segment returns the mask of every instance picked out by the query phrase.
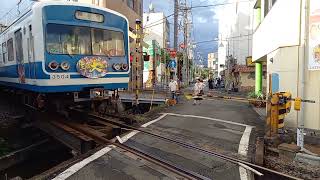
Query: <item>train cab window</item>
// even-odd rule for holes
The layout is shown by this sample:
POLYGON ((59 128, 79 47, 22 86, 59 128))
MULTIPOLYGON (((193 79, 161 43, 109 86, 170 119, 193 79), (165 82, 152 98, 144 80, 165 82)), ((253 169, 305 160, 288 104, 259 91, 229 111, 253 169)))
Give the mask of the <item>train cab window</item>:
POLYGON ((46 48, 48 53, 55 54, 71 54, 90 55, 91 51, 90 28, 86 27, 71 26, 67 25, 53 24, 48 24, 47 26, 46 43, 46 48))
POLYGON ((16 57, 16 61, 19 62, 23 62, 23 54, 22 39, 22 33, 20 29, 19 31, 15 32, 15 43, 16 57))
POLYGON ((7 41, 7 45, 8 57, 8 61, 14 61, 14 54, 13 43, 13 39, 11 38, 7 41))
POLYGON ((65 25, 55 24, 47 24, 46 44, 46 48, 48 53, 52 54, 89 55, 115 56, 125 56, 124 41, 124 36, 122 32, 94 28, 65 25))
POLYGON ((7 61, 7 49, 6 42, 2 43, 2 59, 5 64, 7 61))
POLYGON ((92 39, 92 43, 93 55, 97 55, 114 56, 123 56, 125 55, 123 33, 121 32, 113 31, 109 30, 97 29, 93 28, 91 32, 93 33, 91 35, 92 39))

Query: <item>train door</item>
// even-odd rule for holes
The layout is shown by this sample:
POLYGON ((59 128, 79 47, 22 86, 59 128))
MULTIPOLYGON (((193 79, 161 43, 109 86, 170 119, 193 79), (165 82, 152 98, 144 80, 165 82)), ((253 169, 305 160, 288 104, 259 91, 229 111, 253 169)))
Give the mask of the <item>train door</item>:
POLYGON ((28 72, 27 72, 31 80, 32 79, 36 79, 36 67, 34 55, 34 43, 32 31, 32 27, 30 24, 28 27, 27 45, 28 64, 29 68, 28 72))
POLYGON ((22 33, 20 28, 19 30, 15 31, 14 35, 15 37, 15 50, 17 66, 18 77, 19 79, 19 83, 25 83, 25 70, 24 61, 23 52, 22 37, 22 33))

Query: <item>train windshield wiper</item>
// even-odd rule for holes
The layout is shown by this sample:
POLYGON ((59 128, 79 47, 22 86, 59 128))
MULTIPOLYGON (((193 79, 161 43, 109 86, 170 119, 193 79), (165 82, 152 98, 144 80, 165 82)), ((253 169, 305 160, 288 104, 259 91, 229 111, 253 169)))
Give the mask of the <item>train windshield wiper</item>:
POLYGON ((73 55, 71 54, 67 51, 67 53, 66 53, 69 57, 73 59, 73 55))

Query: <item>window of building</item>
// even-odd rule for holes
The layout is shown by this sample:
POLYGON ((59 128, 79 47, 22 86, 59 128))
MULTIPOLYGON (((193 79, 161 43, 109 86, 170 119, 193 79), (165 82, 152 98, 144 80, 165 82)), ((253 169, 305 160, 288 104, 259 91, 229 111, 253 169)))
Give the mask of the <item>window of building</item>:
POLYGON ((22 33, 20 29, 19 31, 15 32, 15 42, 16 58, 17 62, 23 62, 23 54, 22 39, 22 33))
POLYGON ((14 54, 13 43, 13 39, 11 38, 7 41, 7 45, 8 57, 8 61, 14 61, 14 54))
POLYGON ((134 0, 127 0, 127 3, 128 7, 131 7, 129 8, 134 9, 134 0))
POLYGON ((2 43, 2 59, 5 64, 7 61, 7 49, 6 42, 2 43))

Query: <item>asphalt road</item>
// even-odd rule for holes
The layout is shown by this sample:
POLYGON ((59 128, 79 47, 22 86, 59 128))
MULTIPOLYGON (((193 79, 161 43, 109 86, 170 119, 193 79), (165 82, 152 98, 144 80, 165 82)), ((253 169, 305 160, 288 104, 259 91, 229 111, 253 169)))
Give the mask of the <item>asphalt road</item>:
MULTIPOLYGON (((217 100, 204 100, 200 105, 194 106, 190 100, 169 109, 168 114, 164 115, 159 119, 148 126, 161 135, 196 145, 214 151, 248 160, 251 160, 254 153, 254 140, 256 135, 262 131, 263 122, 255 111, 245 103, 217 100)), ((171 143, 140 133, 131 133, 129 136, 123 137, 125 144, 155 156, 160 157, 183 168, 196 172, 211 179, 235 180, 240 179, 250 179, 251 174, 239 166, 194 150, 187 149, 171 143)), ((178 178, 177 176, 158 167, 143 161, 127 153, 125 154, 115 150, 110 150, 93 161, 89 161, 86 165, 68 176, 68 179, 149 179, 169 179, 178 178)))

